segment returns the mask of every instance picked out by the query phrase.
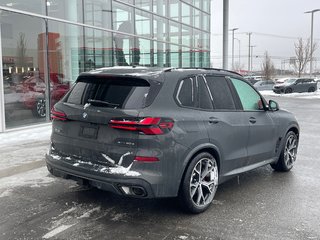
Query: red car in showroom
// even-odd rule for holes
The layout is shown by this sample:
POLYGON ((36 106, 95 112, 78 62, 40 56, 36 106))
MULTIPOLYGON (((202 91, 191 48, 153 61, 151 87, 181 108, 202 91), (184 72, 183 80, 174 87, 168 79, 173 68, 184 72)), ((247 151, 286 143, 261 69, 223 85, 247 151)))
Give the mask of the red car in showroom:
MULTIPOLYGON (((34 116, 42 118, 46 116, 46 104, 45 91, 46 87, 45 80, 38 76, 32 76, 25 80, 22 84, 18 85, 19 91, 23 93, 22 98, 22 102, 24 106, 31 110, 34 116)), ((68 90, 69 90, 70 86, 69 82, 65 82, 61 81, 62 77, 61 75, 53 74, 50 77, 50 88, 51 106, 52 106, 61 99, 68 90)))

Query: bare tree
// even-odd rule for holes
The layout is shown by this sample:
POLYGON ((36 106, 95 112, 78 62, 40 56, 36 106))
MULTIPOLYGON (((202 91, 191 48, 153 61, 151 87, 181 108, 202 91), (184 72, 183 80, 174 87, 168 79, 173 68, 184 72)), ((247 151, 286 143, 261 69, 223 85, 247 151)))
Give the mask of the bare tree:
POLYGON ((294 70, 298 73, 298 77, 301 77, 301 74, 306 71, 305 70, 308 62, 310 62, 311 58, 317 47, 317 44, 315 43, 312 44, 314 45, 310 47, 310 39, 309 39, 305 41, 304 42, 302 38, 299 38, 297 42, 296 41, 294 45, 295 51, 295 56, 296 58, 293 64, 294 70))
POLYGON ((268 51, 266 51, 264 55, 264 59, 262 65, 262 73, 266 80, 270 80, 274 75, 275 74, 275 70, 274 65, 268 53, 268 51))
POLYGON ((234 64, 234 68, 233 71, 238 71, 240 73, 241 70, 244 69, 244 64, 239 62, 240 61, 236 61, 234 64))
POLYGON ((27 44, 25 38, 25 34, 20 32, 19 34, 19 38, 17 42, 17 61, 16 63, 17 67, 24 67, 26 64, 26 46, 27 44))

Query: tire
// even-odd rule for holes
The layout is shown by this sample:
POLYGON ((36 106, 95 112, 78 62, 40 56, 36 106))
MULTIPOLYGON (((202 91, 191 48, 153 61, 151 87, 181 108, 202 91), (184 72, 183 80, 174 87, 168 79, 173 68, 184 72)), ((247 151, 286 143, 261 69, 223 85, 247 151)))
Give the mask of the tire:
POLYGON ((191 213, 200 213, 205 211, 209 207, 212 202, 216 192, 218 185, 218 166, 217 162, 213 156, 207 152, 203 152, 195 156, 191 161, 186 171, 182 180, 179 194, 179 198, 181 205, 186 212, 191 213))
POLYGON ((297 151, 298 145, 298 136, 292 131, 291 131, 286 134, 285 143, 282 149, 278 160, 277 163, 270 164, 272 168, 276 171, 287 172, 291 170, 296 160, 297 151))
POLYGON ((288 89, 285 89, 284 93, 285 91, 285 94, 292 93, 292 89, 290 88, 286 88, 288 89))
POLYGON ((308 92, 314 92, 315 90, 315 88, 314 87, 310 87, 308 90, 308 92))
POLYGON ((45 99, 41 98, 37 99, 37 100, 33 109, 32 112, 34 116, 40 118, 44 118, 46 115, 46 103, 45 99))

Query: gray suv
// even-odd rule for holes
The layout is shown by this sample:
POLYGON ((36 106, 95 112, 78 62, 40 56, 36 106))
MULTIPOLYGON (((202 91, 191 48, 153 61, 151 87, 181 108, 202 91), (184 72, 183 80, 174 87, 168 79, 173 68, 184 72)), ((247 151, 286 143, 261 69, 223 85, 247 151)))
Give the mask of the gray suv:
POLYGON ((199 213, 207 209, 214 198, 218 185, 233 176, 269 164, 277 171, 289 171, 293 166, 296 159, 299 135, 299 127, 295 118, 291 113, 279 109, 277 103, 271 100, 267 102, 245 79, 234 73, 217 69, 161 69, 137 67, 115 67, 101 69, 81 74, 72 88, 52 109, 51 116, 53 120, 50 152, 45 156, 48 169, 54 176, 75 180, 79 183, 123 195, 144 198, 179 197, 182 206, 190 212, 199 213))
POLYGON ((276 93, 284 93, 301 92, 313 92, 317 90, 317 84, 315 80, 314 79, 306 78, 300 78, 296 79, 289 79, 287 80, 283 83, 274 85, 273 87, 273 91, 276 93))

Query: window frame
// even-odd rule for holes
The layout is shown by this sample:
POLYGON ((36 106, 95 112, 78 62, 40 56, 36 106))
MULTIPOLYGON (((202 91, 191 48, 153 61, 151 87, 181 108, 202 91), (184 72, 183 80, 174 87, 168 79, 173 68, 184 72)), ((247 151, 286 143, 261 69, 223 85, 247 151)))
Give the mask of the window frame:
POLYGON ((197 75, 191 75, 182 78, 177 82, 173 96, 174 98, 174 100, 179 107, 191 109, 199 109, 196 106, 198 105, 197 101, 197 97, 196 92, 197 94, 196 81, 194 81, 196 80, 192 81, 193 92, 192 90, 194 101, 194 106, 185 106, 181 104, 179 99, 178 97, 181 87, 180 88, 182 81, 184 81, 188 79, 195 79, 195 77, 197 75))
MULTIPOLYGON (((229 76, 222 75, 218 74, 212 74, 200 73, 198 74, 194 74, 186 76, 185 76, 177 81, 173 95, 173 97, 175 102, 179 107, 184 108, 198 110, 208 112, 237 112, 244 111, 242 105, 241 101, 237 93, 235 88, 232 83, 229 76), (223 77, 227 83, 228 86, 235 105, 235 109, 215 109, 215 107, 209 86, 207 85, 206 76, 223 77), (181 82, 189 78, 194 78, 193 86, 195 90, 193 94, 194 94, 195 102, 195 106, 191 107, 189 106, 185 106, 180 104, 177 98, 177 96, 181 82), (210 96, 211 104, 212 102, 213 109, 206 109, 200 108, 199 101, 200 98, 199 93, 199 89, 198 78, 202 77, 206 86, 207 91, 210 96)), ((264 109, 266 109, 265 104, 266 104, 265 99, 263 99, 264 103, 264 109)), ((239 79, 242 81, 246 82, 245 80, 239 79)), ((262 97, 260 93, 260 97, 262 97)))
POLYGON ((231 88, 234 95, 235 100, 236 100, 239 105, 239 110, 245 112, 260 112, 264 111, 264 112, 268 110, 268 106, 267 102, 263 96, 261 95, 259 91, 258 91, 250 84, 244 79, 238 78, 239 77, 230 76, 226 76, 227 81, 228 80, 230 88, 231 88), (246 110, 244 109, 239 95, 234 85, 233 84, 231 79, 233 79, 244 82, 245 83, 250 87, 259 95, 263 105, 263 109, 253 110, 246 110))
POLYGON ((224 78, 230 91, 233 101, 235 105, 235 109, 217 109, 215 108, 215 104, 212 97, 213 111, 216 112, 234 112, 241 111, 242 109, 242 107, 240 99, 236 94, 236 91, 232 83, 228 78, 228 76, 215 74, 203 74, 204 79, 207 86, 209 92, 211 96, 212 94, 208 85, 207 84, 206 76, 219 77, 220 77, 224 78))
MULTIPOLYGON (((203 74, 199 74, 195 76, 196 82, 196 87, 197 99, 196 106, 197 104, 197 109, 204 111, 209 111, 211 112, 215 110, 214 107, 213 98, 210 90, 207 84, 207 82, 203 74), (198 79, 199 78, 201 77, 203 81, 203 82, 208 93, 212 108, 210 109, 201 108, 200 105, 200 91, 198 79)), ((200 79, 199 81, 201 81, 200 79)))

